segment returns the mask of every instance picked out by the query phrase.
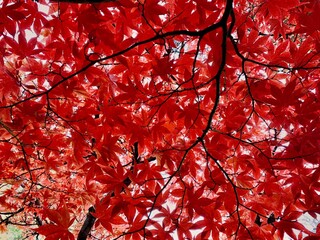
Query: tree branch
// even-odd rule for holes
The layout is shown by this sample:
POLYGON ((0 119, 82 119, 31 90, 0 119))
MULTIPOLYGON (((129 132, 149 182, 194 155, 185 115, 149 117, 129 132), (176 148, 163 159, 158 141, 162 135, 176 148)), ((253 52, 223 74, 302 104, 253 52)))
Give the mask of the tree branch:
MULTIPOLYGON (((95 209, 94 206, 92 206, 90 207, 83 225, 82 226, 77 238, 77 240, 86 240, 94 224, 96 219, 92 214, 93 213, 95 213, 95 209)), ((132 155, 133 153, 132 160, 132 166, 130 170, 133 171, 133 169, 136 164, 143 163, 143 162, 139 156, 138 147, 138 142, 135 142, 133 147, 132 148, 132 155)), ((127 186, 129 186, 131 183, 132 182, 130 178, 128 177, 122 182, 127 186)), ((156 158, 155 157, 151 157, 146 160, 149 162, 156 160, 156 158)), ((111 194, 111 198, 112 197, 115 195, 113 191, 111 194)), ((123 187, 122 192, 124 189, 123 187)))
POLYGON ((95 212, 95 211, 94 207, 90 207, 87 214, 85 221, 79 233, 77 240, 86 240, 95 222, 96 218, 91 214, 95 212))

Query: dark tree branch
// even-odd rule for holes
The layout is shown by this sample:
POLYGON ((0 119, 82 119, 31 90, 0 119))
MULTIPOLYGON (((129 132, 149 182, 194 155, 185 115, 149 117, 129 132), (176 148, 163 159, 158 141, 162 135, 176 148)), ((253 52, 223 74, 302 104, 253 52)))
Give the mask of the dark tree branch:
POLYGON ((77 240, 86 240, 95 222, 96 218, 91 214, 95 212, 95 211, 94 207, 90 207, 87 214, 84 224, 82 225, 81 229, 77 238, 77 240))
MULTIPOLYGON (((96 219, 91 213, 95 213, 95 209, 94 206, 91 206, 88 212, 85 220, 78 235, 77 240, 86 240, 94 224, 96 219)), ((135 165, 141 163, 145 162, 141 160, 138 150, 138 142, 135 142, 133 146, 132 147, 132 155, 133 153, 132 160, 132 166, 130 170, 133 171, 135 165)), ((131 180, 128 176, 123 182, 127 187, 131 184, 131 180)), ((157 159, 155 157, 151 157, 147 159, 148 163, 157 159)), ((113 197, 115 196, 114 192, 112 192, 110 196, 113 197)), ((121 192, 125 190, 122 188, 121 192)))

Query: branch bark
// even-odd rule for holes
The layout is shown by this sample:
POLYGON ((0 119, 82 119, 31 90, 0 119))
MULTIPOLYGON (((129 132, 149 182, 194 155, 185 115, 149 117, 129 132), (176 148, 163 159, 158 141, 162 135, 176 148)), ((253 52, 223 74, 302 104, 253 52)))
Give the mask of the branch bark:
MULTIPOLYGON (((78 235, 77 240, 86 240, 94 224, 96 219, 96 218, 91 214, 95 212, 95 210, 94 206, 91 206, 89 209, 88 213, 84 222, 78 235)), ((132 155, 133 153, 132 162, 132 166, 130 170, 133 171, 135 164, 143 163, 143 161, 139 161, 142 159, 139 156, 138 146, 138 142, 136 142, 132 148, 132 155)), ((130 178, 128 177, 122 182, 127 186, 129 186, 131 183, 132 182, 130 178)), ((146 160, 149 162, 156 160, 156 158, 155 157, 151 157, 146 160)), ((114 192, 112 192, 110 197, 114 196, 114 192)), ((122 192, 124 189, 123 187, 122 192)))
POLYGON ((95 212, 95 211, 94 207, 90 207, 87 214, 85 221, 78 235, 77 240, 86 240, 95 222, 96 218, 91 214, 95 212))

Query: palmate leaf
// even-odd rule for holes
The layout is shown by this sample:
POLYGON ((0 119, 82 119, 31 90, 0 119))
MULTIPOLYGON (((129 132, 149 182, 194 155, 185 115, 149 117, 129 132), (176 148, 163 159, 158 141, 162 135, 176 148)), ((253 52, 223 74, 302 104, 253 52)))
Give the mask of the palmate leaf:
POLYGON ((94 3, 98 3, 109 2, 113 2, 117 0, 49 0, 52 2, 61 2, 76 3, 89 3, 87 4, 94 3))
POLYGON ((49 224, 41 226, 39 228, 33 229, 33 230, 42 235, 44 235, 46 240, 54 240, 54 239, 58 240, 62 239, 61 240, 65 239, 68 240, 73 240, 75 239, 72 233, 67 230, 66 231, 63 227, 52 224, 49 224))
POLYGON ((69 211, 64 201, 63 200, 57 210, 45 209, 44 208, 44 213, 52 223, 53 224, 48 224, 41 226, 37 228, 33 230, 39 233, 46 236, 46 239, 66 239, 75 240, 74 236, 68 229, 72 224, 76 218, 70 219, 70 216, 69 211))

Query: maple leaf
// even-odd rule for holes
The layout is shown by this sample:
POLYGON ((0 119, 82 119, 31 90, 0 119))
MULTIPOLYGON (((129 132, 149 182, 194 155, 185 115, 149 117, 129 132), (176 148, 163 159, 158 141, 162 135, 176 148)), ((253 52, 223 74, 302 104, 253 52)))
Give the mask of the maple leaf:
POLYGON ((299 24, 297 28, 296 32, 301 33, 305 32, 311 35, 313 33, 319 30, 320 26, 319 24, 320 20, 320 18, 318 14, 316 14, 320 9, 320 3, 317 1, 315 1, 312 7, 311 5, 312 3, 310 2, 309 4, 312 9, 308 14, 301 14, 299 20, 299 24))
POLYGON ((68 239, 73 240, 75 239, 73 235, 68 229, 72 224, 76 218, 70 219, 70 216, 69 211, 64 201, 63 200, 57 210, 45 209, 44 211, 45 215, 55 224, 47 224, 33 230, 41 234, 46 236, 46 239, 68 239))

